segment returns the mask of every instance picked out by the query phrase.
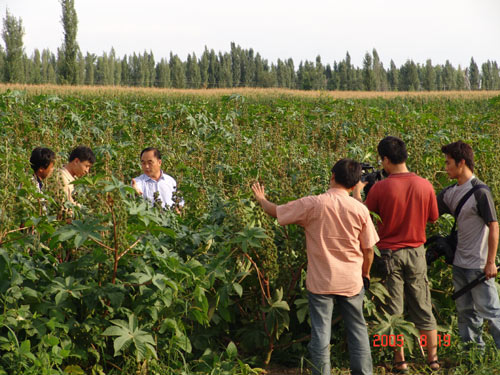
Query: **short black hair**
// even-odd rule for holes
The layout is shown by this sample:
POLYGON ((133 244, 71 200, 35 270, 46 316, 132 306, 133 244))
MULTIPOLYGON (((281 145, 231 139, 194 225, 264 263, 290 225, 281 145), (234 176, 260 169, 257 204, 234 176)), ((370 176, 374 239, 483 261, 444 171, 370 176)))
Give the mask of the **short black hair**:
POLYGON ((474 170, 474 153, 472 147, 468 144, 460 140, 455 142, 442 146, 441 151, 445 154, 449 156, 450 158, 454 159, 457 165, 461 160, 465 160, 465 163, 469 169, 473 172, 474 170))
POLYGON ((354 187, 359 181, 361 177, 362 171, 362 167, 360 163, 351 159, 345 158, 336 162, 334 166, 332 167, 331 172, 335 174, 335 182, 338 183, 348 189, 354 187))
POLYGON ((154 151, 154 155, 157 159, 161 160, 161 154, 159 150, 157 148, 153 147, 149 147, 144 149, 141 151, 140 158, 146 152, 154 151))
POLYGON ((56 157, 55 152, 48 148, 37 147, 31 152, 30 161, 31 167, 35 173, 41 168, 48 168, 50 164, 54 162, 56 157))
POLYGON ((68 160, 70 162, 77 158, 82 162, 87 161, 93 164, 96 162, 96 158, 94 154, 91 149, 85 146, 77 146, 71 153, 68 160))
POLYGON ((377 148, 378 153, 382 159, 386 156, 392 164, 400 164, 406 161, 408 157, 406 146, 404 141, 399 138, 392 136, 387 136, 380 141, 377 148))

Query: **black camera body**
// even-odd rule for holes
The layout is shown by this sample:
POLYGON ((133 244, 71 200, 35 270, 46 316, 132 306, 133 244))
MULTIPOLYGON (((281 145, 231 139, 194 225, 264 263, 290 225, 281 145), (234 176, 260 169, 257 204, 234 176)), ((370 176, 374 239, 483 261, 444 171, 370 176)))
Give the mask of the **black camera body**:
POLYGON ((426 259, 427 265, 431 264, 437 259, 443 255, 446 263, 451 265, 453 262, 457 244, 457 236, 456 231, 452 231, 452 233, 447 236, 435 235, 431 237, 427 240, 425 244, 426 250, 426 259))
POLYGON ((381 170, 376 170, 373 166, 368 163, 363 162, 365 163, 361 163, 362 167, 362 171, 361 180, 363 182, 368 182, 363 189, 366 197, 368 193, 371 188, 376 182, 381 180, 388 176, 383 169, 381 170))

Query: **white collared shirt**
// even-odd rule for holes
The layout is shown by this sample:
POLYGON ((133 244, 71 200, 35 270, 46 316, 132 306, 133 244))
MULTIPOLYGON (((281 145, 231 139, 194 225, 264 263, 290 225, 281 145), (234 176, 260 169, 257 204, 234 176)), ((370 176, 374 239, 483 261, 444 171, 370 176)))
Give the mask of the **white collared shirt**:
MULTIPOLYGON (((174 178, 167 174, 162 171, 159 180, 157 181, 151 178, 145 174, 139 176, 134 179, 136 181, 136 185, 142 192, 143 197, 150 201, 152 203, 154 203, 154 196, 156 192, 158 192, 158 196, 162 203, 162 208, 169 207, 174 204, 173 195, 176 190, 176 182, 174 178)), ((183 205, 184 201, 181 201, 180 205, 183 205)))

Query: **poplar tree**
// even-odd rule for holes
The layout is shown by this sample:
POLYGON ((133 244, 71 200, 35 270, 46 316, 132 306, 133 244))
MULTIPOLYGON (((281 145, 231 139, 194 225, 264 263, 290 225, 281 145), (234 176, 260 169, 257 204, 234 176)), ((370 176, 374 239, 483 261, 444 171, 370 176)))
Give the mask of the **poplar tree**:
POLYGON ((440 65, 436 65, 434 68, 435 78, 436 84, 436 88, 438 91, 442 91, 444 86, 442 78, 443 74, 442 73, 442 68, 440 65))
POLYGON ((203 88, 207 88, 208 86, 208 80, 209 76, 208 72, 209 68, 209 53, 207 48, 205 45, 205 49, 199 62, 199 66, 201 83, 201 87, 203 88))
POLYGON ((419 80, 417 67, 415 63, 411 60, 407 60, 407 61, 400 69, 400 82, 399 89, 402 91, 414 91, 419 90, 420 83, 419 80))
POLYGON ((428 59, 425 66, 424 71, 424 77, 422 83, 423 89, 427 90, 428 91, 432 91, 436 90, 436 74, 433 66, 432 65, 432 60, 428 59))
POLYGON ((219 87, 231 87, 233 86, 232 77, 231 60, 231 56, 227 53, 221 54, 223 53, 219 52, 219 64, 220 68, 219 73, 220 71, 219 80, 219 87))
POLYGON ((238 87, 242 86, 241 81, 241 67, 240 54, 241 48, 240 46, 236 46, 234 42, 231 42, 231 54, 232 76, 233 87, 238 87))
POLYGON ((160 62, 157 64, 156 69, 156 80, 155 85, 158 87, 162 88, 166 88, 170 87, 170 70, 168 62, 163 58, 162 58, 160 62))
POLYGON ((131 73, 130 64, 129 66, 127 55, 125 55, 121 61, 120 66, 121 64, 121 75, 120 79, 121 85, 128 86, 132 85, 131 84, 131 73))
MULTIPOLYGON (((332 70, 331 71, 331 75, 329 79, 328 77, 327 88, 329 90, 338 90, 339 81, 338 66, 337 62, 335 61, 334 61, 332 70)), ((327 72, 328 70, 329 64, 327 67, 327 72)))
POLYGON ((41 84, 42 82, 42 70, 41 55, 39 50, 35 49, 33 54, 32 61, 33 62, 32 67, 30 83, 35 84, 41 84))
POLYGON ((289 79, 288 68, 284 62, 279 59, 277 61, 277 65, 276 70, 277 70, 276 74, 277 78, 277 86, 283 88, 288 88, 290 83, 289 84, 289 79))
POLYGON ((79 49, 76 39, 78 19, 74 5, 74 0, 60 0, 62 8, 62 16, 61 20, 64 28, 64 42, 62 47, 63 61, 61 66, 60 77, 61 82, 74 85, 77 80, 77 56, 79 49))
POLYGON ((471 61, 469 67, 468 73, 468 77, 470 84, 471 91, 472 90, 479 90, 480 79, 478 67, 473 58, 471 58, 471 61))
POLYGON ((442 77, 442 81, 444 86, 444 90, 454 90, 455 88, 455 71, 449 60, 446 60, 445 66, 443 68, 442 77))
POLYGON ((77 85, 83 85, 85 81, 85 59, 81 51, 79 51, 77 57, 77 74, 76 78, 77 80, 77 85))
POLYGON ((145 83, 146 87, 153 87, 155 82, 156 77, 155 62, 153 52, 150 50, 149 54, 145 52, 143 60, 145 65, 146 78, 146 82, 145 83))
POLYGON ((42 50, 41 59, 41 83, 45 84, 51 82, 49 78, 50 75, 49 72, 51 66, 52 56, 51 51, 47 49, 43 49, 45 50, 42 50))
POLYGON ((288 68, 289 79, 290 85, 289 83, 289 88, 293 88, 292 89, 296 87, 296 76, 293 59, 291 58, 289 58, 286 64, 288 68))
POLYGON ((462 69, 460 65, 459 65, 455 73, 455 86, 457 90, 465 90, 466 88, 465 82, 466 82, 465 72, 462 69))
POLYGON ((24 30, 21 18, 17 19, 6 10, 6 15, 3 21, 3 29, 2 36, 5 43, 6 50, 5 57, 5 67, 4 74, 6 82, 23 82, 24 78, 23 57, 24 52, 23 43, 24 30))
POLYGON ((213 49, 211 49, 209 55, 208 76, 208 88, 214 88, 218 87, 218 69, 217 58, 213 49))
POLYGON ((101 85, 111 85, 111 74, 109 70, 109 65, 108 61, 109 59, 106 53, 103 53, 103 55, 98 57, 97 60, 95 76, 96 84, 101 85))
POLYGON ((186 81, 185 77, 184 66, 182 62, 178 56, 171 53, 169 63, 171 78, 172 87, 177 88, 185 88, 185 81, 186 81))
POLYGON ((201 84, 201 76, 199 67, 197 59, 195 54, 193 51, 192 57, 189 53, 187 57, 186 68, 186 79, 188 88, 200 88, 201 84))
POLYGON ((86 85, 94 85, 95 81, 95 66, 94 64, 97 58, 95 54, 91 54, 87 52, 86 56, 85 57, 85 81, 84 81, 86 85))
POLYGON ((0 82, 3 82, 4 80, 3 71, 4 73, 5 67, 5 61, 6 57, 4 49, 2 45, 0 45, 0 82))
POLYGON ((394 91, 398 91, 399 83, 399 71, 395 64, 393 60, 391 58, 389 71, 387 74, 387 78, 390 88, 394 91))
POLYGON ((373 71, 375 82, 375 89, 378 91, 386 91, 388 88, 387 75, 377 52, 374 48, 372 52, 373 60, 373 71))
POLYGON ((143 67, 140 60, 140 56, 139 56, 134 52, 133 56, 129 56, 130 78, 130 85, 135 86, 143 86, 144 82, 144 76, 143 67))
POLYGON ((367 52, 365 55, 363 62, 363 80, 364 90, 369 91, 377 90, 376 89, 376 85, 375 76, 372 67, 372 59, 371 55, 367 52))
POLYGON ((325 74, 325 69, 321 61, 321 58, 319 54, 316 58, 315 76, 314 83, 314 89, 319 90, 325 90, 326 88, 327 82, 325 74))
POLYGON ((493 81, 493 89, 495 90, 499 90, 500 88, 500 70, 498 65, 496 61, 493 61, 492 64, 491 72, 493 81))
POLYGON ((492 69, 491 62, 488 60, 487 62, 482 64, 481 69, 482 72, 481 77, 481 87, 484 91, 484 89, 489 90, 493 89, 493 84, 492 69))

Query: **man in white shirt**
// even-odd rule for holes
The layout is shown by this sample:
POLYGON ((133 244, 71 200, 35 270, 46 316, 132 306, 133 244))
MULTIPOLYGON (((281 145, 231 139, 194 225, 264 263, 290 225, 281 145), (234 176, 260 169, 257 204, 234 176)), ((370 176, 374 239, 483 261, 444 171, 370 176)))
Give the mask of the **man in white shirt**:
MULTIPOLYGON (((152 203, 159 201, 162 208, 166 208, 171 207, 175 204, 174 199, 174 194, 176 191, 176 183, 175 179, 162 171, 161 168, 162 161, 160 152, 157 148, 149 147, 141 151, 140 157, 143 174, 133 179, 132 180, 132 186, 138 194, 144 197, 152 203)), ((181 200, 180 205, 182 206, 184 202, 181 200)))

